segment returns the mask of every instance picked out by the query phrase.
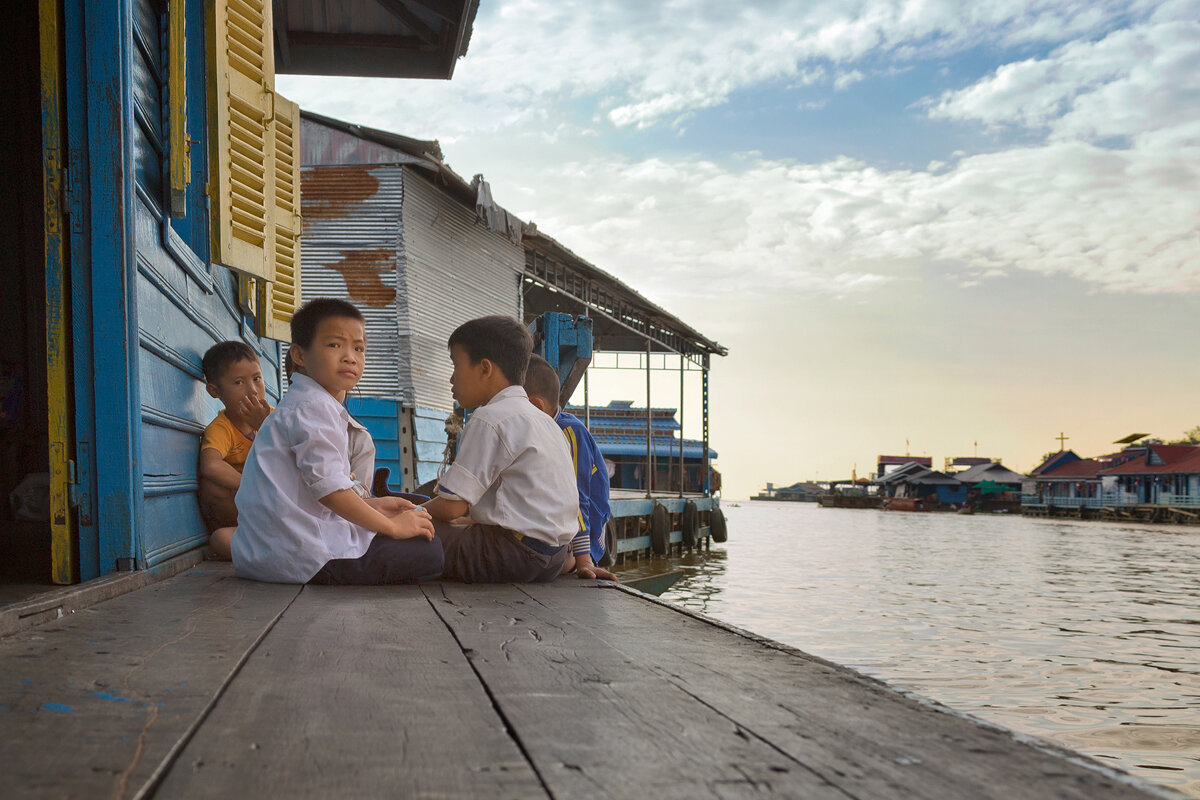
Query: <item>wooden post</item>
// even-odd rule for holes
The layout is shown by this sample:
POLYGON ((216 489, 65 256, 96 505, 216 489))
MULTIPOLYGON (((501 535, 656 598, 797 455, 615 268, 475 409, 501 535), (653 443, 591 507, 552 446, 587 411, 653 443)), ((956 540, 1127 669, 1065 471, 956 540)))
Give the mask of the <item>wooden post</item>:
POLYGON ((653 439, 652 432, 651 378, 650 364, 651 348, 651 340, 647 336, 646 345, 646 406, 647 429, 646 436, 647 446, 645 482, 646 488, 646 496, 651 498, 652 494, 653 459, 652 448, 653 439))
POLYGON ((684 397, 685 386, 684 377, 684 355, 679 353, 680 365, 679 424, 678 466, 679 474, 679 496, 683 498, 685 489, 684 433, 683 425, 684 397))

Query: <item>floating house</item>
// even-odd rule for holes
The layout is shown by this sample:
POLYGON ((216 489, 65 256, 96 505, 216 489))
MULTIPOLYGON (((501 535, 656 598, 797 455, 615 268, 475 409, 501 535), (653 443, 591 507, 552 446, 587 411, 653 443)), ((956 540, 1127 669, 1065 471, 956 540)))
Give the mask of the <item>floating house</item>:
POLYGON ((1148 442, 1131 445, 1118 452, 1090 459, 1082 458, 1070 450, 1061 451, 1047 458, 1022 485, 1022 509, 1026 514, 1051 515, 1068 514, 1081 517, 1134 518, 1152 521, 1200 522, 1195 509, 1200 506, 1200 446, 1191 444, 1166 444, 1148 442))
POLYGON ((703 441, 684 439, 679 435, 681 427, 675 417, 676 408, 636 408, 632 401, 614 400, 606 406, 597 407, 569 406, 565 409, 585 422, 610 467, 610 486, 615 489, 672 491, 680 488, 681 463, 683 477, 682 492, 703 492, 705 485, 704 467, 717 457, 717 452, 709 447, 706 453, 703 441), (647 420, 652 434, 647 438, 647 420), (647 488, 647 475, 652 476, 647 488))
POLYGON ((1200 446, 1189 444, 1151 444, 1144 447, 1138 454, 1100 472, 1101 496, 1114 499, 1116 506, 1146 504, 1193 508, 1200 505, 1200 446))
POLYGON ((365 319, 370 353, 362 380, 348 401, 348 409, 370 429, 377 446, 377 466, 388 468, 396 484, 410 490, 437 478, 446 455, 446 423, 454 408, 449 381, 452 368, 445 345, 452 331, 465 320, 486 315, 523 316, 522 280, 525 269, 524 223, 494 203, 488 185, 478 176, 470 184, 444 165, 437 141, 422 141, 301 111, 301 175, 303 219, 302 300, 323 296, 345 297, 361 309, 365 319))
POLYGON ((960 506, 967 498, 967 487, 956 478, 934 470, 927 464, 917 461, 911 461, 893 469, 873 482, 880 487, 884 508, 903 508, 911 510, 932 510, 938 506, 960 506), (892 500, 909 501, 901 503, 892 500))
MULTIPOLYGON (((297 286, 301 229, 300 118, 297 107, 274 91, 276 73, 449 78, 469 42, 476 6, 475 0, 442 0, 436 6, 403 0, 352 5, 328 0, 209 0, 72 0, 13 4, 5 36, 5 113, 0 132, 8 166, 0 173, 3 237, 0 265, 9 281, 0 301, 4 333, 0 364, 0 495, 31 476, 46 476, 45 510, 4 541, 0 560, 21 579, 71 583, 125 570, 171 569, 176 557, 195 552, 207 539, 196 503, 196 452, 202 429, 219 409, 203 390, 200 357, 217 340, 240 339, 259 352, 272 402, 280 395, 279 346, 303 289, 297 286)), ((12 509, 5 504, 0 529, 15 531, 12 509)))
POLYGON ((750 498, 754 500, 774 500, 800 502, 818 502, 820 497, 830 490, 820 484, 809 481, 801 481, 785 487, 776 487, 771 483, 767 483, 765 490, 750 498))
POLYGON ((300 147, 304 248, 301 260, 301 300, 317 296, 340 296, 359 306, 366 320, 370 356, 364 377, 346 405, 370 430, 377 446, 377 467, 387 467, 391 476, 376 488, 413 491, 436 480, 451 457, 463 417, 451 398, 446 341, 456 326, 473 317, 499 313, 523 319, 534 333, 538 351, 559 369, 564 404, 582 383, 584 405, 574 409, 592 430, 613 468, 614 489, 635 491, 640 501, 613 503, 614 516, 624 519, 610 552, 633 553, 654 544, 642 529, 657 505, 669 516, 654 551, 674 543, 690 546, 707 536, 719 508, 713 494, 719 487, 708 441, 707 386, 711 357, 727 350, 496 203, 489 184, 478 174, 469 183, 444 164, 438 142, 427 142, 302 111, 300 147), (681 391, 687 378, 700 380, 702 441, 675 438, 677 409, 657 408, 633 410, 631 402, 593 410, 588 403, 587 368, 594 352, 637 353, 638 369, 678 369, 681 391), (691 503, 697 514, 684 514, 691 503))

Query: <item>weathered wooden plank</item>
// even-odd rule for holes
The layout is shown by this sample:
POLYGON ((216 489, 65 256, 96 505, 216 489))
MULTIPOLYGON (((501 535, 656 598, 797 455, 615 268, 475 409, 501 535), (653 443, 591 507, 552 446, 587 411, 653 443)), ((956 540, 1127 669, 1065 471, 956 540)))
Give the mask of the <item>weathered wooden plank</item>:
POLYGON ((232 577, 230 565, 203 564, 171 579, 0 640, 0 792, 5 798, 133 796, 203 711, 247 651, 298 592, 298 587, 249 583, 232 577))
MULTIPOLYGON (((1002 798, 1025 797, 1083 798, 1142 798, 1172 794, 1109 770, 1085 766, 1082 756, 1048 746, 1034 746, 1010 733, 911 699, 853 671, 793 649, 699 619, 649 598, 635 602, 625 602, 625 591, 559 583, 549 586, 528 586, 523 589, 566 627, 584 629, 637 670, 648 670, 734 722, 749 734, 771 742, 782 752, 857 798, 1002 798)), ((712 744, 704 752, 715 755, 712 744)))
POLYGON ((307 587, 244 667, 163 780, 157 797, 445 797, 533 798, 547 796, 538 779, 506 731, 463 654, 418 587, 307 587))
MULTIPOLYGON (((721 798, 768 795, 813 798, 846 798, 846 794, 744 726, 697 699, 661 670, 647 670, 620 648, 513 586, 472 586, 445 583, 424 587, 442 618, 453 630, 510 728, 554 798, 596 797, 721 798)), ((636 598, 615 592, 585 591, 561 581, 538 594, 587 596, 602 617, 605 608, 619 615, 618 605, 641 605, 636 598)), ((675 643, 665 639, 661 644, 669 650, 675 643)))

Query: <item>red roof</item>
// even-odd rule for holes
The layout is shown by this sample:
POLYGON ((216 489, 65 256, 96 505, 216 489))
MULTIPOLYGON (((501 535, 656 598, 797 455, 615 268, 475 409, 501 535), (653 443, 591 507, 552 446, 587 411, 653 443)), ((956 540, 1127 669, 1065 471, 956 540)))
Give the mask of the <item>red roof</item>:
POLYGON ((1104 469, 1105 465, 1095 459, 1077 459, 1065 463, 1051 470, 1036 474, 1039 479, 1050 480, 1083 478, 1095 478, 1100 471, 1104 469))
POLYGON ((1171 445, 1156 445, 1150 445, 1150 450, 1164 463, 1158 464, 1148 464, 1148 455, 1141 455, 1117 466, 1102 470, 1104 475, 1169 474, 1182 473, 1200 473, 1200 446, 1183 444, 1171 445))

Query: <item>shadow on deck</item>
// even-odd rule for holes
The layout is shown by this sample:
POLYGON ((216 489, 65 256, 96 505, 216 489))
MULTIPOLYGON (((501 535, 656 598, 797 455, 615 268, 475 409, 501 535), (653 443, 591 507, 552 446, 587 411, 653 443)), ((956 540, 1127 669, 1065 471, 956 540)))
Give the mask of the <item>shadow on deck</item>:
POLYGON ((236 579, 227 564, 209 564, 0 640, 0 717, 4 743, 0 763, 5 798, 63 796, 158 797, 608 797, 1001 798, 1126 798, 1175 796, 1062 751, 907 697, 849 670, 626 590, 572 579, 532 586, 433 583, 418 587, 340 588, 260 584, 236 579))

